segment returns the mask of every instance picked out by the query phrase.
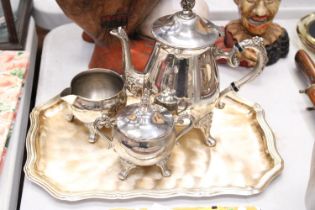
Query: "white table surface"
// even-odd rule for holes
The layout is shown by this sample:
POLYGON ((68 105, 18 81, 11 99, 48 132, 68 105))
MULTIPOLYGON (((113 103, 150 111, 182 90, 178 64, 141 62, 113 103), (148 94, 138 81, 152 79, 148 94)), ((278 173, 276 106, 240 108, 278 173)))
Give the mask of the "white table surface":
POLYGON ((35 31, 35 26, 34 21, 35 20, 31 19, 29 25, 25 50, 30 53, 30 67, 28 71, 28 75, 24 86, 22 90, 22 97, 19 106, 16 119, 14 126, 13 132, 11 137, 6 157, 5 158, 3 171, 0 175, 0 210, 16 209, 17 204, 21 172, 23 161, 24 147, 28 121, 30 104, 33 82, 34 71, 36 55, 37 47, 37 37, 35 31))
MULTIPOLYGON (((284 160, 285 166, 282 174, 278 177, 259 195, 248 197, 222 196, 214 198, 187 198, 183 197, 168 199, 143 199, 143 198, 127 200, 89 200, 77 202, 66 202, 55 199, 40 187, 25 178, 21 204, 21 210, 64 210, 68 209, 79 210, 96 210, 117 207, 149 207, 156 203, 169 207, 186 206, 233 205, 255 205, 265 210, 301 210, 305 209, 304 198, 309 176, 311 152, 315 134, 315 124, 314 113, 306 111, 306 107, 311 105, 306 95, 301 95, 298 91, 306 86, 301 76, 295 67, 294 56, 299 47, 299 43, 295 30, 297 19, 275 21, 287 28, 291 40, 290 53, 286 59, 282 59, 274 65, 267 67, 260 77, 246 86, 240 91, 239 95, 248 100, 259 103, 265 109, 267 121, 275 133, 277 146, 280 154, 284 160)), ((94 46, 81 40, 81 29, 73 24, 67 24, 59 27, 51 31, 46 38, 44 45, 37 93, 36 104, 44 103, 70 84, 72 77, 81 71, 86 69, 94 46)), ((220 66, 220 71, 222 86, 238 78, 249 70, 245 69, 233 70, 226 67, 220 66)), ((224 22, 213 21, 218 24, 223 24, 224 22)))

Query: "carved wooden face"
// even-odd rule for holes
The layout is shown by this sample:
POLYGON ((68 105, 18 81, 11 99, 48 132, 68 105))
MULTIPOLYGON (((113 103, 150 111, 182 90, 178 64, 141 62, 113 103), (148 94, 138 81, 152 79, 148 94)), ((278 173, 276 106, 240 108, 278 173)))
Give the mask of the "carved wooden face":
POLYGON ((281 0, 234 0, 237 5, 238 5, 240 14, 241 16, 241 21, 243 25, 248 31, 254 35, 260 35, 264 34, 272 22, 273 19, 278 11, 280 3, 281 0))

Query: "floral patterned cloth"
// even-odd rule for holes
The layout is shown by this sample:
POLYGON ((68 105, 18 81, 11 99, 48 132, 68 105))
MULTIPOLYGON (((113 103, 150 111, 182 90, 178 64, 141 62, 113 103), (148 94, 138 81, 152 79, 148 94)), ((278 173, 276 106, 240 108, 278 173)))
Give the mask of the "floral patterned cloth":
POLYGON ((16 116, 16 112, 21 93, 21 90, 23 86, 23 83, 26 77, 26 73, 29 66, 29 53, 22 51, 0 51, 0 174, 1 172, 1 166, 5 156, 7 146, 8 146, 14 121, 16 116))

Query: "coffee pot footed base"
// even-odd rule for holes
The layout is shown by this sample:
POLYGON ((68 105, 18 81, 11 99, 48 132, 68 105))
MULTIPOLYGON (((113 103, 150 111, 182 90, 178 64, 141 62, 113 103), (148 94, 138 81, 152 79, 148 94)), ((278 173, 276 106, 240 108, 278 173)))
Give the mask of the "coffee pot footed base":
POLYGON ((213 118, 213 113, 211 110, 211 112, 202 117, 197 123, 195 123, 194 127, 198 129, 202 132, 204 139, 205 144, 210 147, 214 147, 216 144, 216 140, 211 134, 211 130, 213 118))

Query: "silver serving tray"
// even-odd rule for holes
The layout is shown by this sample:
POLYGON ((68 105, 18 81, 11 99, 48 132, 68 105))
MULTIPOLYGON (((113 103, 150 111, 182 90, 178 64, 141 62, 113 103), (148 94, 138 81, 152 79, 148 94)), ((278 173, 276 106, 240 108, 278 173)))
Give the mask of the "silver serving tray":
POLYGON ((167 198, 179 196, 200 197, 209 197, 221 195, 240 195, 247 196, 257 194, 263 191, 268 185, 283 170, 283 161, 277 151, 273 133, 265 120, 262 108, 258 105, 247 102, 233 95, 229 95, 224 99, 225 109, 215 109, 213 122, 212 133, 217 140, 217 145, 213 148, 207 147, 204 143, 201 132, 195 129, 183 137, 175 147, 168 164, 173 173, 171 177, 162 177, 157 167, 136 168, 125 181, 121 181, 117 175, 120 170, 119 158, 113 150, 108 150, 106 141, 98 141, 94 144, 87 143, 88 130, 79 121, 69 122, 64 117, 69 111, 68 106, 57 97, 43 105, 34 108, 31 114, 31 124, 26 142, 27 152, 27 161, 24 169, 28 179, 42 187, 54 197, 61 200, 74 201, 93 198, 110 199, 127 199, 139 197, 162 198, 167 198))

